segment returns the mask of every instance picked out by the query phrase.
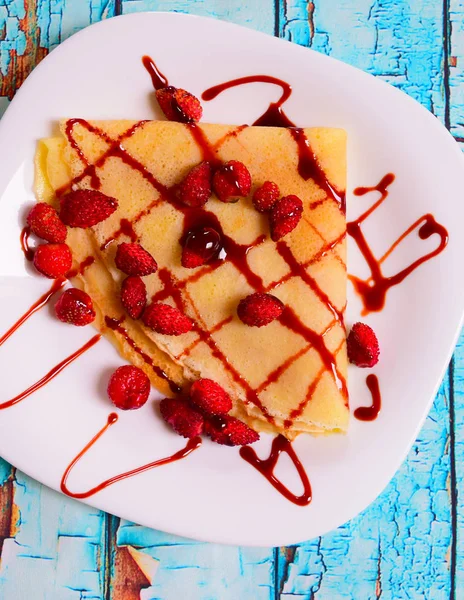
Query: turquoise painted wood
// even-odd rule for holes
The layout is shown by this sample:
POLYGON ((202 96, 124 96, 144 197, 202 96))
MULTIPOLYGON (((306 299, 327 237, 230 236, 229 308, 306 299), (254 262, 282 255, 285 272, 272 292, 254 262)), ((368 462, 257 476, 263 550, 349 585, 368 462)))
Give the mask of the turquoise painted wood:
MULTIPOLYGON (((328 534, 295 547, 251 549, 197 543, 138 526, 74 502, 49 490, 0 461, 0 600, 148 599, 179 600, 264 600, 297 598, 311 600, 464 599, 464 335, 427 420, 404 465, 382 495, 356 519, 328 534), (138 567, 144 559, 152 568, 150 577, 144 576, 138 567)), ((303 0, 145 0, 0 0, 0 112, 33 66, 66 37, 93 22, 119 14, 147 10, 172 10, 222 18, 285 38, 353 64, 399 87, 433 112, 459 140, 464 140, 464 5, 462 0, 347 0, 310 2, 303 0)))

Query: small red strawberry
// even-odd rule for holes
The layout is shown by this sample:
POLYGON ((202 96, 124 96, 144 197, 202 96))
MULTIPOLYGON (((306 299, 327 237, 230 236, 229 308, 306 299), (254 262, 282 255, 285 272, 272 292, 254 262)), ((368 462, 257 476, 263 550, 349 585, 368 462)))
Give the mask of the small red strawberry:
POLYGON ((222 445, 232 446, 252 444, 260 439, 260 435, 241 421, 233 417, 226 415, 227 416, 216 417, 205 421, 204 432, 210 437, 212 441, 222 445))
POLYGON ((303 205, 301 200, 295 195, 290 195, 282 198, 276 202, 271 210, 270 217, 270 221, 271 237, 273 241, 277 241, 295 229, 301 218, 303 210, 303 205))
POLYGON ((191 231, 187 236, 183 246, 181 263, 184 268, 195 268, 207 263, 218 256, 222 248, 222 239, 220 234, 214 229, 210 227, 204 227, 191 231))
POLYGON ((158 267, 158 266, 154 258, 139 244, 134 242, 135 243, 122 243, 118 245, 115 258, 115 264, 119 269, 128 275, 141 276, 145 276, 156 272, 158 267))
POLYGON ((262 213, 270 211, 278 199, 280 194, 279 187, 274 183, 270 181, 265 181, 263 185, 254 192, 253 199, 253 204, 256 210, 262 213))
POLYGON ((56 315, 60 321, 77 326, 84 326, 91 323, 95 318, 96 315, 91 298, 86 292, 76 288, 70 288, 63 293, 58 300, 55 306, 55 311, 56 315))
POLYGON ((108 396, 116 407, 122 410, 132 410, 140 408, 147 402, 150 392, 150 381, 147 375, 140 368, 130 365, 125 365, 118 368, 112 375, 109 381, 107 389, 108 396))
POLYGON ((380 353, 378 340, 374 332, 371 327, 361 322, 357 322, 352 327, 347 339, 347 350, 349 361, 359 367, 368 368, 375 366, 378 362, 380 353))
POLYGON ((213 189, 218 198, 223 202, 236 202, 241 197, 246 197, 250 192, 252 183, 250 174, 246 166, 238 161, 232 160, 219 167, 215 172, 213 178, 213 189))
POLYGON ((177 336, 188 332, 192 329, 193 325, 192 321, 179 310, 176 308, 164 303, 151 303, 145 310, 142 316, 142 320, 145 325, 160 334, 177 336))
POLYGON ((250 326, 261 327, 267 325, 276 319, 280 317, 284 309, 284 304, 277 298, 271 294, 259 293, 254 293, 241 300, 238 306, 237 313, 242 322, 250 326))
POLYGON ((53 279, 61 277, 67 274, 72 265, 72 255, 68 246, 62 242, 58 244, 43 244, 38 246, 34 254, 33 263, 36 269, 41 273, 47 277, 53 279))
POLYGON ((186 438, 192 438, 201 435, 203 430, 204 422, 203 416, 193 408, 182 398, 166 398, 160 401, 160 411, 163 418, 173 429, 177 434, 186 438))
POLYGON ((191 170, 180 184, 178 192, 179 199, 182 204, 191 207, 199 207, 204 205, 210 198, 212 194, 212 171, 210 163, 205 161, 196 166, 191 170))
POLYGON ((124 307, 131 318, 136 319, 140 318, 146 305, 147 297, 146 286, 142 279, 138 276, 128 276, 123 282, 121 286, 121 301, 124 307))
POLYGON ((202 108, 199 100, 193 95, 185 90, 171 86, 157 90, 156 95, 158 102, 163 112, 168 120, 186 123, 191 123, 199 121, 202 116, 202 108))
POLYGON ((108 196, 98 191, 86 189, 72 191, 63 196, 60 201, 60 217, 64 224, 71 227, 86 228, 92 227, 105 220, 115 212, 118 206, 118 201, 114 198, 108 196))
POLYGON ((67 231, 66 227, 59 217, 55 209, 47 203, 38 203, 32 208, 27 217, 27 223, 34 234, 43 239, 49 242, 56 243, 63 243, 66 241, 67 231))
POLYGON ((232 408, 232 401, 226 391, 218 384, 211 379, 203 378, 194 382, 190 391, 190 399, 196 408, 209 415, 222 415, 228 413, 232 408))

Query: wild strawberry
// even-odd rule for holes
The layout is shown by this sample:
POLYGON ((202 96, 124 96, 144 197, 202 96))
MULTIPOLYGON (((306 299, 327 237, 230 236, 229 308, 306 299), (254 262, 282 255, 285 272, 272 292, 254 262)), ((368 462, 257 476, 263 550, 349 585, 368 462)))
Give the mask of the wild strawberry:
POLYGON ((49 242, 56 243, 64 243, 67 236, 67 231, 66 227, 59 217, 55 209, 47 203, 38 203, 32 208, 27 217, 27 223, 34 234, 43 239, 49 242))
POLYGON ((377 337, 371 327, 361 322, 357 322, 352 327, 347 339, 347 350, 349 361, 359 367, 368 368, 375 366, 379 360, 379 355, 380 351, 377 337))
POLYGON ((202 162, 191 170, 180 184, 178 192, 179 200, 185 205, 191 207, 199 207, 204 205, 210 198, 212 194, 211 182, 212 180, 212 170, 209 162, 202 162))
POLYGON ((142 279, 137 276, 128 276, 123 282, 121 288, 121 301, 129 316, 134 319, 139 319, 145 309, 147 298, 146 286, 142 279))
POLYGON ((250 193, 251 187, 251 176, 246 166, 238 161, 232 160, 219 167, 215 172, 213 178, 213 189, 218 198, 223 202, 236 202, 241 197, 245 197, 250 193))
POLYGON ((107 389, 108 396, 116 407, 122 410, 132 410, 140 408, 147 402, 150 392, 150 381, 147 375, 140 368, 130 365, 125 365, 120 367, 114 372, 110 378, 107 389))
POLYGON ((270 181, 265 181, 263 185, 254 192, 253 199, 253 204, 256 210, 262 213, 270 211, 278 199, 280 194, 279 187, 274 183, 270 181))
POLYGON ((118 206, 118 201, 114 198, 108 196, 98 191, 87 189, 72 191, 61 197, 60 204, 60 217, 64 224, 71 227, 86 228, 92 227, 105 220, 114 213, 118 206))
POLYGON ((275 203, 270 212, 270 221, 271 237, 273 241, 277 241, 295 229, 301 218, 303 210, 303 205, 301 200, 295 195, 290 195, 282 198, 275 203))
POLYGON ((267 325, 276 319, 280 317, 284 309, 284 304, 277 298, 271 294, 259 293, 254 293, 241 300, 238 306, 237 313, 242 322, 250 326, 261 327, 267 325))
POLYGON ((252 444, 260 439, 260 435, 241 421, 228 415, 218 417, 214 417, 205 421, 204 432, 210 437, 212 441, 222 445, 232 446, 252 444))
POLYGON ((168 120, 186 123, 191 123, 199 121, 202 116, 202 108, 199 100, 193 95, 185 90, 171 86, 157 90, 156 95, 158 102, 163 112, 168 120))
POLYGON ((154 258, 138 243, 122 243, 118 245, 115 258, 115 264, 119 269, 128 275, 139 276, 144 276, 157 272, 158 266, 154 258))
POLYGON ((232 401, 226 391, 218 384, 211 379, 203 378, 194 382, 190 391, 190 399, 196 408, 209 415, 220 415, 228 413, 232 408, 232 401))
POLYGON ((63 293, 58 300, 55 306, 55 311, 56 315, 60 321, 77 326, 84 326, 91 323, 95 318, 96 315, 91 298, 86 292, 76 288, 70 288, 63 293))
POLYGON ((192 329, 193 325, 192 321, 179 310, 176 308, 164 303, 151 303, 145 310, 142 316, 142 320, 145 325, 160 334, 177 336, 188 332, 192 329))
POLYGON ((58 244, 43 244, 38 246, 34 254, 33 263, 36 269, 45 276, 52 279, 61 277, 67 274, 72 265, 72 255, 68 246, 62 242, 58 244))
POLYGON ((210 227, 203 227, 192 231, 188 234, 184 242, 181 262, 183 267, 188 268, 195 268, 207 263, 213 259, 217 258, 219 253, 222 248, 222 239, 220 234, 214 229, 210 227))
POLYGON ((160 401, 160 411, 163 418, 172 428, 177 434, 186 438, 192 438, 201 435, 203 430, 204 420, 202 415, 188 404, 183 398, 166 398, 160 401))

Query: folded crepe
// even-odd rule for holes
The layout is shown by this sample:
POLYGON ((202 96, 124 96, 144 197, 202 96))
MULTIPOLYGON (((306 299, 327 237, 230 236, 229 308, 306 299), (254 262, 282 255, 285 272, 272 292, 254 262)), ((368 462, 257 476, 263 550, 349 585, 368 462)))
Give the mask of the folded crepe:
POLYGON ((96 326, 116 346, 122 356, 145 371, 155 387, 167 395, 201 377, 212 378, 228 391, 234 402, 233 414, 257 430, 281 433, 292 440, 298 433, 327 433, 346 430, 348 424, 346 335, 343 317, 346 303, 345 216, 340 200, 344 195, 346 176, 346 136, 344 130, 323 128, 296 130, 267 127, 241 127, 213 124, 190 125, 163 121, 88 121, 74 119, 61 122, 61 137, 40 140, 36 156, 36 197, 58 207, 60 195, 72 189, 96 189, 118 200, 118 208, 108 219, 89 229, 69 229, 67 241, 73 253, 77 274, 73 282, 90 294, 97 312, 96 326), (176 337, 158 334, 126 315, 118 295, 124 275, 113 264, 117 245, 124 241, 138 241, 158 261, 158 272, 144 278, 149 298, 177 306, 195 322, 193 331, 176 337), (213 196, 203 208, 184 209, 175 200, 176 187, 194 166, 205 160, 213 161, 241 160, 251 173, 253 184, 249 197, 227 205, 213 196), (270 239, 268 216, 254 210, 251 200, 254 190, 269 179, 279 185, 281 196, 295 194, 303 201, 303 216, 296 229, 276 243, 270 239), (203 224, 214 226, 228 241, 230 256, 223 252, 222 259, 192 270, 181 267, 182 240, 191 228, 203 224), (249 327, 240 321, 236 311, 239 300, 256 291, 268 292, 279 298, 292 314, 291 324, 279 319, 264 327, 249 327))

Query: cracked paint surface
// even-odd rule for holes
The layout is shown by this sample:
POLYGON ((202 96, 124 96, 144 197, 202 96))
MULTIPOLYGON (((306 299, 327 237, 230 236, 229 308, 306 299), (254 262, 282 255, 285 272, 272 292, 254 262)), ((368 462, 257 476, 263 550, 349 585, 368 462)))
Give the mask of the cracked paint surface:
MULTIPOLYGON (((240 548, 198 543, 141 527, 75 502, 50 491, 0 460, 0 600, 11 600, 246 600, 305 599, 309 600, 440 599, 460 600, 464 589, 464 339, 462 335, 450 369, 440 389, 431 412, 404 465, 380 497, 359 516, 332 533, 299 545, 281 548, 240 548)), ((464 140, 464 5, 462 0, 339 0, 333 3, 326 0, 191 0, 0 0, 0 113, 30 70, 53 48, 80 28, 116 14, 150 10, 174 10, 225 19, 285 38, 353 64, 402 89, 434 113, 459 140, 464 140)))

